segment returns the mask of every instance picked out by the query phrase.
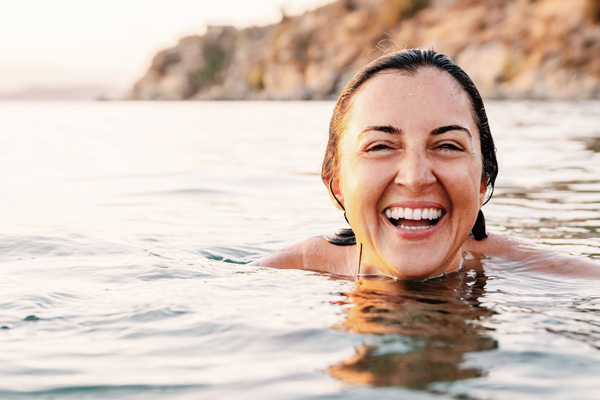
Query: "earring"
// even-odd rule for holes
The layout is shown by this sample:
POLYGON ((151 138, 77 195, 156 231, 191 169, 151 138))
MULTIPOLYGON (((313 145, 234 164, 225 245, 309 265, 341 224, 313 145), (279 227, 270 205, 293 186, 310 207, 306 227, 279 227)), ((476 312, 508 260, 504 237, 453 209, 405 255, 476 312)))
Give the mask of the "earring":
POLYGON ((480 209, 478 213, 477 219, 473 227, 471 232, 474 238, 479 241, 480 240, 484 239, 489 236, 488 235, 486 230, 485 219, 482 211, 480 209))

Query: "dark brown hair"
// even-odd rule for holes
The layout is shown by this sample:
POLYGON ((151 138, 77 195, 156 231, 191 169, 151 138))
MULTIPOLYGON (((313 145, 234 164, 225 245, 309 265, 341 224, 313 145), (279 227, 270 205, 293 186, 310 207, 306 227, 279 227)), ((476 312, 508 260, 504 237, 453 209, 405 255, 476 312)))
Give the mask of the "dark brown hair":
POLYGON ((472 81, 467 74, 448 57, 432 50, 410 49, 384 55, 370 63, 357 73, 348 84, 338 99, 330 122, 329 133, 329 138, 322 166, 321 174, 323 182, 329 187, 329 182, 337 174, 339 167, 339 157, 338 153, 339 141, 346 128, 346 124, 353 96, 359 91, 362 85, 378 73, 387 70, 391 71, 395 70, 413 74, 423 67, 434 67, 451 75, 467 94, 471 103, 473 115, 480 134, 483 169, 484 176, 488 179, 487 185, 490 190, 490 198, 498 172, 498 167, 493 140, 481 95, 472 81))

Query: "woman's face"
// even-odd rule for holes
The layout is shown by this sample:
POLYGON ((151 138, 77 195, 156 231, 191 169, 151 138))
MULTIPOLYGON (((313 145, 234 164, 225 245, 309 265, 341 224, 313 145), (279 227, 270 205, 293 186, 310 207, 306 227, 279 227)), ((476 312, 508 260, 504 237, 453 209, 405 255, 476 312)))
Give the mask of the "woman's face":
POLYGON ((462 260, 461 248, 474 224, 485 195, 487 181, 482 176, 482 164, 479 133, 471 111, 471 105, 468 96, 449 74, 431 67, 422 67, 414 74, 392 71, 380 73, 366 82, 354 96, 339 149, 339 172, 332 182, 333 189, 344 206, 349 222, 362 246, 361 273, 372 273, 393 276, 401 279, 420 280, 460 268, 462 260))

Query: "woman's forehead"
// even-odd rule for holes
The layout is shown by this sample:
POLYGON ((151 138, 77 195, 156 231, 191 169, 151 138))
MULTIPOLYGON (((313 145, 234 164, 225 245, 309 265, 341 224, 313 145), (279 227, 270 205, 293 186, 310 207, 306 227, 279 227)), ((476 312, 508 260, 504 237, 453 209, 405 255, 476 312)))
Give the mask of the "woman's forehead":
POLYGON ((380 72, 363 84, 353 97, 346 120, 348 130, 360 129, 360 125, 369 124, 435 124, 460 123, 476 126, 470 98, 465 91, 449 73, 432 67, 422 67, 414 73, 392 70, 380 72))

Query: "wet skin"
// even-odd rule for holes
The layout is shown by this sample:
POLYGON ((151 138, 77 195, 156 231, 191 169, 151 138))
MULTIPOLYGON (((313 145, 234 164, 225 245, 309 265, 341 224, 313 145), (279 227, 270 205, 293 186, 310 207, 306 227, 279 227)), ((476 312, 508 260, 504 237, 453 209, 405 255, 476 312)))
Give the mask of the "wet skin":
POLYGON ((458 269, 462 261, 463 245, 473 226, 485 196, 486 180, 483 176, 479 134, 472 112, 468 96, 449 74, 433 68, 420 68, 414 75, 394 71, 381 73, 366 82, 353 99, 349 118, 339 148, 340 168, 332 183, 333 192, 344 206, 350 224, 356 234, 361 261, 360 273, 384 275, 403 279, 420 280, 458 269))

